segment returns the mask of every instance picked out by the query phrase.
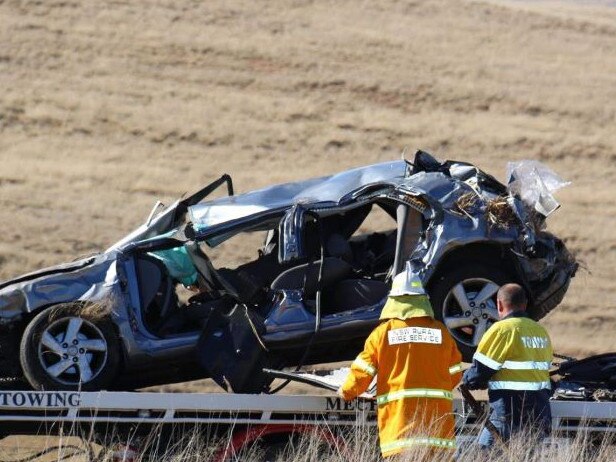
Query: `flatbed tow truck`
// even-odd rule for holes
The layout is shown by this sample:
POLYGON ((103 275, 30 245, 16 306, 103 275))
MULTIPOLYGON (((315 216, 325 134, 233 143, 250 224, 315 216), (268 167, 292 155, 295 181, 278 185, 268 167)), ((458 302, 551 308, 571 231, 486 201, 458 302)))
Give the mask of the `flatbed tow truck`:
MULTIPOLYGON (((357 426, 376 426, 376 405, 374 400, 362 399, 346 402, 334 396, 294 395, 249 395, 222 393, 79 392, 0 391, 0 431, 3 437, 11 435, 28 435, 87 436, 87 440, 108 448, 112 446, 124 448, 116 459, 128 461, 141 451, 161 451, 163 445, 196 431, 207 440, 221 441, 213 459, 218 462, 242 461, 240 454, 256 444, 275 453, 291 440, 305 434, 318 438, 329 446, 344 450, 344 431, 357 426), (145 448, 145 440, 150 437, 149 449, 145 448)), ((554 435, 561 440, 574 437, 579 431, 600 437, 616 430, 616 402, 564 401, 552 401, 554 435)), ((470 441, 477 433, 481 425, 462 400, 454 400, 459 441, 470 441)))

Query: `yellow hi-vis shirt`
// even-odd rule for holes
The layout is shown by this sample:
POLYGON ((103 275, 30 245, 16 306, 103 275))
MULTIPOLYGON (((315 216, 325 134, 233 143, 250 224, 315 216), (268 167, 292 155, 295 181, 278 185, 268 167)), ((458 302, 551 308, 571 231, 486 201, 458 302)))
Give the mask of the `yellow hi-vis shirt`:
POLYGON ((474 359, 497 372, 493 375, 488 383, 488 390, 520 390, 535 391, 550 387, 549 372, 553 355, 551 342, 547 331, 538 323, 526 317, 511 317, 493 324, 483 336, 474 355, 474 359))
POLYGON ((412 448, 445 449, 455 449, 453 408, 452 410, 453 389, 461 377, 461 356, 453 339, 443 324, 432 317, 432 310, 426 295, 390 297, 381 314, 382 322, 370 335, 366 341, 364 349, 352 363, 350 373, 342 387, 342 394, 347 401, 366 391, 378 372, 377 385, 378 422, 381 453, 385 458, 412 448))

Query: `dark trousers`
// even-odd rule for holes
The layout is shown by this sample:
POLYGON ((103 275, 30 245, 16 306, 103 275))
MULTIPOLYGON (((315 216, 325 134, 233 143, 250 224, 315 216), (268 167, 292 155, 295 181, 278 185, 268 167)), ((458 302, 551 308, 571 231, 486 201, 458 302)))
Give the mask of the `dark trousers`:
MULTIPOLYGON (((521 433, 526 436, 540 440, 550 435, 551 429, 551 412, 549 404, 550 390, 524 391, 503 390, 489 391, 490 413, 489 420, 493 423, 504 441, 508 441, 513 435, 521 433)), ((485 427, 481 433, 479 439, 480 446, 484 448, 492 447, 495 439, 485 427)))

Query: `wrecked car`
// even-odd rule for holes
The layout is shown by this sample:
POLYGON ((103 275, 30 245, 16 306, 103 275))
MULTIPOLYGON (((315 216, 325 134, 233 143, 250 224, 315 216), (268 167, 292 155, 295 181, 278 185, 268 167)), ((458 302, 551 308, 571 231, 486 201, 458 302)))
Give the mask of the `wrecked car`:
POLYGON ((526 288, 530 299, 529 314, 537 320, 559 305, 578 266, 561 240, 543 230, 546 217, 558 206, 542 180, 530 199, 520 179, 535 178, 519 169, 512 172, 508 187, 469 163, 453 161, 442 162, 419 150, 413 162, 401 160, 358 168, 332 175, 234 195, 231 178, 225 175, 202 190, 161 210, 157 204, 144 225, 98 255, 21 276, 0 284, 0 372, 5 378, 20 377, 35 389, 122 389, 211 377, 226 389, 237 392, 267 391, 271 379, 262 373, 262 368, 280 368, 353 359, 377 322, 393 277, 407 265, 424 281, 437 317, 445 323, 468 361, 485 330, 498 319, 495 301, 496 290, 506 282, 518 282, 526 288), (234 268, 215 267, 207 252, 225 242, 239 242, 246 233, 261 233, 265 239, 252 260, 234 268), (196 270, 201 292, 181 303, 170 270, 156 255, 177 248, 189 257, 196 270), (364 225, 379 210, 383 231, 369 232, 364 225), (228 196, 209 199, 214 191, 226 185, 228 196))
POLYGON ((558 357, 562 360, 550 374, 554 382, 552 400, 581 401, 616 401, 616 353, 610 352, 579 359, 563 356, 558 357))

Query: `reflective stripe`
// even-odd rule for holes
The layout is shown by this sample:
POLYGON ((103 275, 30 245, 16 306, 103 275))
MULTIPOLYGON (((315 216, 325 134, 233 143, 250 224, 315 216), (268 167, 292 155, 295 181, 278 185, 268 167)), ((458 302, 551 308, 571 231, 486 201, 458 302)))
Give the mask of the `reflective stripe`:
POLYGON ((477 352, 476 351, 472 359, 474 359, 483 364, 491 369, 497 370, 501 369, 502 365, 502 364, 496 361, 481 353, 477 352))
POLYGON ((415 438, 410 438, 398 440, 380 445, 381 453, 387 453, 393 450, 412 447, 417 445, 430 446, 449 449, 455 449, 455 439, 449 439, 426 437, 413 437, 415 438))
POLYGON ((551 386, 549 381, 537 382, 499 381, 491 381, 487 383, 490 390, 524 390, 535 391, 543 389, 549 389, 551 386))
POLYGON ((354 365, 361 370, 374 377, 376 375, 376 371, 375 367, 365 361, 359 357, 358 357, 354 360, 353 365, 354 365))
POLYGON ((449 369, 449 373, 452 375, 462 370, 462 365, 463 364, 459 363, 455 365, 450 367, 449 369))
POLYGON ((519 370, 549 370, 551 363, 550 361, 545 362, 529 361, 505 361, 502 365, 502 369, 519 370))
POLYGON ((405 398, 436 398, 453 400, 453 393, 450 391, 439 389, 421 389, 404 389, 381 395, 377 397, 377 401, 378 405, 405 398))

